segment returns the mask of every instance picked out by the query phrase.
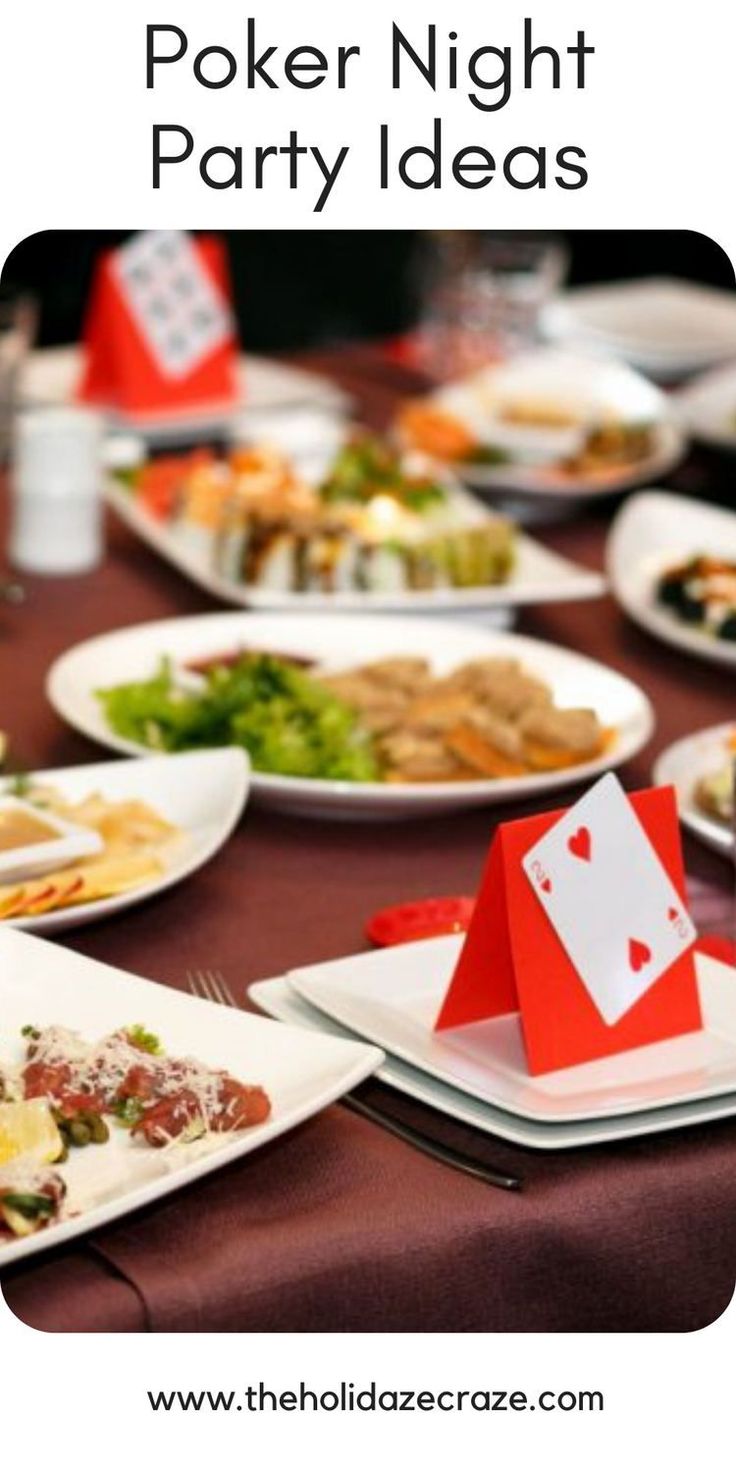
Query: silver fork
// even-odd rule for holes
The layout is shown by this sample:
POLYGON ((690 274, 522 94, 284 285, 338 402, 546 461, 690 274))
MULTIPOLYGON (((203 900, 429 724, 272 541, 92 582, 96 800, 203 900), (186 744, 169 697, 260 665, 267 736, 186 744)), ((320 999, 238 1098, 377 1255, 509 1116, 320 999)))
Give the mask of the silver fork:
MULTIPOLYGON (((479 1161, 472 1156, 438 1141, 414 1127, 398 1121, 390 1114, 352 1094, 346 1094, 339 1100, 344 1106, 382 1128, 434 1160, 493 1186, 512 1191, 521 1190, 521 1179, 503 1169, 479 1161)), ((187 984, 192 996, 232 1008, 238 1005, 231 989, 220 971, 215 969, 187 971, 187 984)))
POLYGON ((187 983, 189 991, 196 997, 236 1009, 238 1005, 230 987, 219 970, 196 970, 187 972, 187 983))

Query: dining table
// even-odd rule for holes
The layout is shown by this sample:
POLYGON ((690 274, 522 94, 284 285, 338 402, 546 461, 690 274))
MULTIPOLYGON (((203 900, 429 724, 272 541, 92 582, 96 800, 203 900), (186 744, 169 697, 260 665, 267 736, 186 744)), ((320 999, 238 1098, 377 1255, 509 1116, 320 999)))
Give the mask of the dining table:
MULTIPOLYGON (((361 1097, 406 1124, 521 1178, 521 1190, 504 1191, 429 1157, 375 1122, 338 1102, 284 1136, 136 1213, 16 1264, 0 1274, 5 1300, 22 1322, 45 1331, 454 1332, 691 1332, 716 1320, 732 1297, 736 1267, 736 1118, 603 1145, 547 1151, 524 1148, 473 1130, 371 1079, 361 1097)), ((550 806, 543 796, 527 802, 402 821, 329 821, 262 810, 253 802, 222 851, 187 881, 117 916, 63 932, 54 942, 172 988, 185 989, 192 969, 218 969, 243 1008, 250 982, 368 949, 364 926, 374 912, 397 902, 474 892, 497 823, 550 806)), ((0 727, 9 737, 11 760, 28 771, 100 760, 100 748, 64 725, 44 693, 52 662, 76 642, 131 623, 204 613, 220 606, 109 515, 103 565, 81 577, 23 577, 24 602, 0 607, 0 727)), ((636 681, 653 703, 657 727, 647 746, 620 771, 627 790, 648 786, 656 754, 676 738, 736 716, 734 672, 663 644, 631 623, 608 593, 593 600, 524 608, 515 622, 520 632, 585 653, 636 681)), ((386 427, 401 400, 427 386, 420 372, 378 341, 327 347, 288 358, 334 379, 351 395, 362 423, 386 427)), ((684 835, 692 911, 702 931, 732 935, 732 862, 684 835)), ((565 518, 533 529, 546 545, 600 572, 616 498, 606 497, 573 506, 565 518)), ((664 481, 672 490, 727 501, 733 470, 709 452, 694 450, 664 481)), ((0 495, 0 548, 6 541, 9 493, 6 475, 0 495)))

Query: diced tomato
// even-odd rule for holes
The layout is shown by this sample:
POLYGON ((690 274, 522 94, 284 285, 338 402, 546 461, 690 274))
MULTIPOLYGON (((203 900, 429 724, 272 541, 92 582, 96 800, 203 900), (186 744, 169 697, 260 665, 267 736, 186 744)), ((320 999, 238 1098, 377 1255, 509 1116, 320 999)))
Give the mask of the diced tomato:
POLYGON ((191 1091, 183 1089, 180 1093, 163 1098, 146 1109, 142 1119, 133 1127, 132 1134, 142 1135, 148 1145, 155 1146, 162 1146, 181 1135, 188 1126, 202 1115, 196 1095, 191 1091))
POLYGON ((136 480, 136 493, 152 516, 161 520, 168 520, 173 515, 177 495, 192 471, 215 460, 212 452, 205 448, 185 455, 167 456, 155 459, 141 469, 136 480))
POLYGON ((23 1070, 24 1095, 26 1099, 45 1097, 60 1098, 70 1083, 72 1071, 70 1065, 65 1063, 49 1064, 42 1061, 36 1062, 30 1061, 23 1070))
POLYGON ((116 1090, 115 1098, 118 1103, 129 1098, 144 1100, 152 1098, 156 1094, 157 1072, 155 1067, 141 1063, 133 1066, 128 1072, 116 1090))
POLYGON ((264 1090, 257 1086, 245 1086, 227 1074, 221 1082, 218 1113, 210 1121, 210 1128, 216 1132, 225 1132, 251 1126, 263 1122, 270 1114, 270 1101, 264 1090))

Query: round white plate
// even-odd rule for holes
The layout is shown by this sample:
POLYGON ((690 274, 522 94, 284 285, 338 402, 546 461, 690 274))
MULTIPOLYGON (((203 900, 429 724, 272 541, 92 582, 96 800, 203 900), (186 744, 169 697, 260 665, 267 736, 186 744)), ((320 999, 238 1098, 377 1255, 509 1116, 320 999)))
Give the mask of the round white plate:
POLYGON ((736 362, 709 372, 695 379, 677 394, 675 402, 682 423, 690 434, 702 443, 736 454, 736 362))
MULTIPOLYGON (((113 801, 140 799, 156 809, 162 816, 182 830, 182 836, 173 849, 161 877, 123 893, 38 916, 0 922, 0 928, 9 927, 47 934, 96 922, 154 897, 180 882, 206 863, 223 846, 236 824, 247 801, 250 782, 250 767, 246 753, 237 748, 187 753, 173 756, 149 755, 130 762, 115 761, 33 772, 33 780, 53 786, 72 803, 96 792, 113 801)), ((7 784, 0 779, 0 792, 7 784)))
POLYGON ((605 283, 571 289, 545 308, 542 319, 543 333, 553 341, 574 347, 603 350, 626 360, 634 367, 666 383, 703 370, 736 355, 736 294, 676 278, 653 277, 605 283))
POLYGON ((655 601, 656 580, 668 567, 693 555, 704 554, 736 560, 736 514, 712 505, 662 491, 652 490, 640 494, 629 500, 614 519, 607 543, 606 562, 612 592, 622 608, 642 627, 667 643, 713 662, 736 667, 736 642, 717 639, 683 623, 655 601))
MULTIPOLYGON (((544 347, 496 368, 488 368, 468 378, 442 387, 431 396, 432 402, 454 414, 481 438, 499 434, 494 422, 495 406, 502 401, 530 398, 558 403, 580 418, 581 426, 609 412, 630 423, 646 423, 655 427, 653 453, 636 463, 588 477, 563 477, 547 464, 528 462, 493 466, 458 463, 453 467, 463 482, 476 490, 511 491, 516 495, 564 505, 621 492, 667 474, 684 457, 685 437, 664 394, 656 386, 624 364, 612 361, 599 353, 577 354, 544 347)), ((546 455, 568 453, 563 447, 552 453, 551 440, 546 455)))
POLYGON ((648 741, 654 726, 653 711, 644 694, 631 682, 604 665, 552 644, 447 621, 377 616, 327 619, 320 615, 283 615, 217 613, 134 626, 86 641, 69 650, 51 667, 46 690, 55 709, 71 726, 114 750, 140 755, 141 749, 109 731, 95 690, 151 676, 165 654, 182 663, 241 647, 304 655, 333 670, 367 661, 404 654, 428 658, 437 674, 447 673, 469 659, 496 656, 513 657, 549 683, 559 704, 593 706, 605 726, 616 728, 618 735, 605 756, 563 772, 538 774, 513 779, 414 784, 352 783, 252 774, 253 797, 271 808, 319 817, 386 819, 432 814, 520 800, 592 778, 627 761, 648 741))
MULTIPOLYGON (((583 600, 602 596, 606 586, 602 576, 557 554, 525 534, 516 533, 516 566, 508 582, 499 585, 448 589, 397 591, 388 593, 347 590, 333 592, 296 592, 236 583, 209 567, 209 554, 182 545, 170 528, 152 518, 118 482, 110 481, 105 496, 117 514, 148 546, 200 587, 226 602, 264 610, 324 612, 397 612, 445 614, 474 611, 511 609, 527 605, 583 600)), ((471 502, 474 517, 482 523, 488 513, 458 486, 452 492, 457 501, 471 502)))
POLYGON ((726 856, 734 854, 734 840, 729 825, 701 811, 694 799, 694 788, 701 778, 722 768, 728 762, 727 740, 734 730, 735 723, 731 722, 697 732, 674 743, 660 754, 653 769, 653 780, 656 785, 673 785, 676 791, 681 822, 710 848, 726 856))
MULTIPOLYGON (((310 407, 333 412, 348 412, 350 397, 336 384, 319 374, 260 356, 240 355, 238 366, 241 395, 237 405, 195 407, 166 414, 144 415, 126 414, 111 408, 105 413, 110 428, 134 430, 145 438, 161 443, 170 440, 176 443, 223 432, 246 411, 253 414, 310 407)), ((54 348, 39 349, 31 353, 23 369, 20 388, 21 398, 25 404, 67 404, 73 401, 82 370, 82 349, 75 345, 54 348)))

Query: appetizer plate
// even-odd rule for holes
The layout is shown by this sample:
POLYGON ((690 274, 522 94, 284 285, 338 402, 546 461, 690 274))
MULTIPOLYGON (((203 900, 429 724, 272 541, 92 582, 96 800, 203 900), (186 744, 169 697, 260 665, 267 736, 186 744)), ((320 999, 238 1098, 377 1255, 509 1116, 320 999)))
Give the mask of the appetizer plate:
MULTIPOLYGON (((295 406, 346 412, 351 400, 336 384, 321 375, 259 356, 243 355, 239 360, 238 370, 241 389, 240 403, 221 407, 206 406, 164 415, 149 416, 123 415, 111 409, 105 414, 110 428, 131 430, 156 443, 193 443, 207 435, 227 433, 234 420, 245 410, 255 412, 293 411, 295 406)), ((21 399, 26 404, 65 404, 73 402, 82 370, 82 349, 76 346, 37 349, 30 354, 23 370, 20 387, 21 399)))
MULTIPOLYGON (((119 894, 29 918, 0 920, 0 930, 14 928, 48 934, 98 921, 146 900, 177 884, 207 862, 224 844, 240 817, 248 797, 251 771, 246 752, 234 748, 169 756, 152 755, 129 762, 112 761, 32 773, 34 782, 55 787, 63 798, 75 803, 97 792, 111 801, 143 800, 181 831, 160 877, 119 894)), ((0 793, 8 785, 0 779, 0 793)))
POLYGON ((252 773, 252 792, 261 804, 280 810, 323 817, 384 819, 436 814, 537 796, 593 777, 628 760, 647 742, 653 729, 653 711, 644 694, 631 682, 607 667, 556 645, 449 621, 375 616, 326 619, 320 615, 218 613, 135 626, 89 640, 68 651, 51 667, 46 690, 53 707, 70 725, 111 749, 140 756, 142 749, 111 732, 95 693, 98 689, 152 676, 165 654, 181 664, 241 648, 304 656, 331 671, 402 654, 428 658, 436 674, 448 673, 467 660, 499 656, 514 658, 549 683, 560 705, 591 705, 605 727, 615 728, 617 735, 603 756, 568 770, 495 780, 413 783, 353 783, 252 773))
MULTIPOLYGON (((504 610, 525 605, 584 600, 601 596, 605 590, 604 577, 545 548, 542 544, 520 533, 516 535, 517 564, 507 583, 488 586, 385 593, 345 590, 332 593, 283 591, 272 588, 235 583, 211 568, 206 557, 182 548, 169 527, 153 518, 120 484, 110 480, 106 489, 106 499, 115 512, 148 546, 204 590, 227 603, 266 610, 293 612, 303 609, 309 612, 380 612, 447 613, 494 609, 504 610)), ((475 499, 459 488, 452 493, 459 503, 471 502, 478 522, 489 516, 475 499)))
POLYGON ((430 400, 466 423, 480 437, 513 432, 492 419, 500 402, 540 401, 560 406, 579 425, 579 429, 536 432, 527 439, 535 442, 543 463, 534 463, 530 448, 524 454, 522 433, 512 430, 519 443, 515 453, 511 442, 505 447, 519 456, 518 463, 499 465, 458 464, 454 467, 465 483, 477 490, 512 492, 517 496, 563 505, 620 492, 667 474, 685 453, 685 438, 665 397, 656 386, 630 368, 598 354, 576 354, 545 348, 439 389, 430 400), (562 473, 548 462, 576 452, 586 425, 603 417, 614 422, 651 427, 653 439, 651 453, 638 460, 593 472, 562 473))
MULTIPOLYGON (((557 1150, 577 1148, 637 1137, 725 1118, 736 1114, 736 1094, 592 1120, 556 1123, 544 1123, 512 1114, 465 1093, 389 1053, 374 1075, 381 1081, 423 1104, 465 1124, 518 1145, 539 1150, 557 1150)), ((356 1035, 310 1005, 291 986, 288 977, 254 983, 248 990, 249 997, 266 1014, 281 1022, 327 1032, 332 1036, 355 1039, 356 1035)))
POLYGON ((83 957, 71 950, 5 929, 0 934, 0 1057, 12 1059, 23 1025, 64 1025, 92 1040, 137 1021, 158 1035, 171 1055, 194 1056, 210 1066, 226 1069, 243 1082, 263 1085, 272 1102, 272 1114, 266 1122, 233 1135, 156 1150, 137 1145, 124 1130, 112 1129, 109 1145, 73 1152, 65 1171, 70 1191, 83 1207, 79 1215, 17 1242, 0 1245, 0 1267, 90 1231, 168 1194, 249 1153, 307 1119, 361 1083, 383 1060, 376 1048, 307 1032, 203 1001, 83 957))
POLYGON ((669 567, 694 555, 703 554, 736 561, 736 513, 685 497, 658 490, 644 492, 631 499, 615 516, 608 539, 606 558, 610 585, 615 598, 631 618, 655 636, 674 646, 708 660, 736 667, 736 642, 718 639, 682 622, 666 608, 660 608, 655 601, 656 580, 669 567))
POLYGON ((356 956, 290 973, 288 979, 301 998, 359 1036, 367 1038, 421 1071, 494 1107, 522 1117, 548 1124, 608 1118, 736 1092, 736 978, 733 968, 698 953, 696 963, 705 1026, 701 1032, 636 1049, 620 1055, 534 1077, 528 1074, 518 1014, 510 1015, 436 1034, 432 1028, 462 946, 462 938, 451 936, 356 956))
MULTIPOLYGON (((659 755, 653 770, 653 782, 657 785, 673 785, 676 791, 681 822, 708 847, 721 854, 732 856, 734 852, 734 838, 729 824, 702 811, 695 801, 694 790, 700 779, 726 766, 729 760, 726 742, 734 731, 734 723, 730 722, 692 734, 674 743, 659 755)), ((736 761, 736 754, 732 754, 732 760, 736 761)))
POLYGON ((667 383, 691 373, 701 371, 736 354, 736 294, 675 278, 653 277, 581 287, 568 291, 544 309, 542 320, 544 334, 555 341, 587 348, 595 347, 620 356, 637 368, 667 383))
POLYGON ((700 442, 731 453, 736 453, 736 364, 732 363, 698 377, 678 393, 675 401, 680 420, 688 432, 700 442))

